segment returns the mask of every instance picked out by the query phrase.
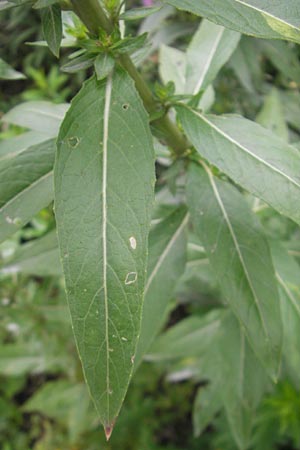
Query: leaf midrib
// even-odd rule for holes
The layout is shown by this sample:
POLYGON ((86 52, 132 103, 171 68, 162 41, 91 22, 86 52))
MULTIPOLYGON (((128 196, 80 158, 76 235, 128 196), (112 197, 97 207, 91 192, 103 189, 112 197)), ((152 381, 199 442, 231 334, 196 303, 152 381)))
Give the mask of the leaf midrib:
POLYGON ((103 125, 103 144, 102 167, 102 218, 103 222, 102 227, 103 251, 103 289, 104 295, 105 317, 105 330, 106 352, 106 394, 108 418, 110 417, 110 402, 109 400, 110 384, 109 355, 109 317, 108 302, 107 279, 107 269, 108 265, 107 260, 107 161, 108 147, 109 125, 112 89, 112 74, 107 78, 105 94, 104 116, 103 125))
POLYGON ((217 187, 214 181, 213 176, 210 170, 203 161, 201 162, 207 174, 215 196, 224 218, 231 236, 239 258, 241 264, 253 297, 257 310, 263 329, 265 335, 270 342, 269 336, 263 315, 261 311, 258 299, 249 274, 242 254, 239 245, 238 241, 233 228, 220 195, 217 187))
POLYGON ((285 178, 290 182, 300 189, 300 184, 296 183, 298 182, 292 178, 287 174, 283 172, 279 169, 263 159, 245 147, 233 138, 224 132, 200 113, 191 110, 191 112, 197 116, 211 127, 227 140, 231 142, 249 155, 254 159, 261 163, 267 167, 285 178))

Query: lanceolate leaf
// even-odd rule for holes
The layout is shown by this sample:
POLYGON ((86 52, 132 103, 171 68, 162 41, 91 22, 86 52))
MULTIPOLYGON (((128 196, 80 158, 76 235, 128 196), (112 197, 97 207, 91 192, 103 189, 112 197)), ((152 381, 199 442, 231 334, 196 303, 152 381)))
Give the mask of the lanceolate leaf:
POLYGON ((0 59, 0 79, 9 80, 23 79, 26 78, 23 74, 15 70, 1 58, 0 59))
POLYGON ((19 247, 17 251, 12 258, 8 261, 0 265, 0 273, 5 274, 21 273, 38 276, 55 276, 62 275, 62 270, 59 257, 58 245, 56 233, 55 229, 41 238, 37 239, 19 247))
POLYGON ((62 23, 61 10, 60 5, 56 4, 51 5, 45 8, 41 9, 41 14, 43 31, 44 37, 47 42, 49 47, 53 54, 57 57, 59 56, 59 51, 62 38, 62 23))
POLYGON ((218 344, 219 367, 220 371, 218 388, 219 392, 219 396, 222 400, 231 430, 237 444, 240 450, 244 450, 249 448, 252 428, 256 410, 260 402, 262 396, 268 384, 268 380, 266 374, 249 345, 243 331, 243 328, 235 317, 231 314, 226 314, 222 322, 218 344))
POLYGON ((284 334, 283 357, 284 364, 288 370, 289 374, 298 386, 300 379, 299 373, 300 357, 299 339, 300 333, 300 269, 299 265, 292 256, 290 256, 284 248, 275 241, 271 246, 272 255, 276 272, 276 276, 278 281, 281 300, 281 308, 284 334))
POLYGON ((55 152, 55 141, 52 139, 33 146, 19 154, 14 158, 4 159, 0 164, 0 184, 1 188, 0 205, 0 242, 15 232, 25 224, 37 213, 43 208, 49 205, 53 198, 53 168, 55 152))
POLYGON ((153 199, 154 173, 154 152, 147 117, 132 80, 127 74, 117 71, 105 81, 97 82, 95 77, 89 80, 75 98, 61 128, 58 140, 58 150, 55 171, 55 205, 59 241, 69 303, 75 336, 87 383, 108 437, 121 407, 133 369, 136 349, 140 328, 147 261, 147 245, 153 199))
POLYGON ((194 164, 190 167, 187 188, 187 199, 192 220, 196 231, 201 239, 224 296, 226 300, 244 328, 245 332, 254 351, 273 378, 277 376, 280 362, 282 337, 280 308, 274 271, 267 243, 255 219, 248 208, 241 194, 234 188, 227 183, 215 179, 209 169, 205 165, 205 170, 194 164))
POLYGON ((184 207, 176 210, 164 220, 158 224, 151 230, 149 238, 149 257, 147 274, 148 278, 145 288, 145 298, 143 310, 142 326, 136 354, 135 364, 136 368, 147 351, 152 343, 153 339, 160 330, 165 322, 168 311, 169 302, 173 293, 178 279, 184 271, 186 256, 186 227, 188 220, 188 216, 184 207))
POLYGON ((68 104, 55 104, 45 101, 29 101, 16 106, 3 116, 1 120, 5 122, 28 128, 35 131, 42 133, 49 137, 56 137, 58 133, 60 125, 69 106, 68 104))
POLYGON ((256 117, 256 121, 261 125, 271 130, 275 134, 286 142, 288 142, 289 138, 288 126, 287 125, 284 116, 284 112, 281 103, 280 97, 277 89, 273 88, 269 95, 266 98, 262 109, 256 117))
POLYGON ((164 1, 180 9, 185 10, 204 17, 218 24, 237 31, 247 34, 262 38, 290 40, 296 42, 300 42, 300 5, 298 0, 290 0, 287 2, 264 0, 166 0, 164 1))
POLYGON ((187 51, 186 57, 187 61, 186 74, 186 83, 185 92, 195 94, 202 90, 206 89, 214 79, 221 68, 228 60, 235 49, 240 39, 240 34, 236 32, 228 30, 209 21, 203 19, 198 30, 194 36, 187 51))
POLYGON ((264 128, 255 123, 238 116, 220 116, 206 115, 181 107, 177 109, 185 131, 198 152, 211 163, 217 167, 244 188, 263 200, 277 210, 300 224, 300 154, 293 148, 264 128))
POLYGON ((180 358, 202 356, 207 353, 207 349, 211 348, 211 344, 214 340, 220 326, 223 310, 215 310, 201 317, 192 316, 185 319, 169 329, 155 340, 155 341, 149 352, 149 358, 155 360, 171 360, 180 358))
POLYGON ((0 161, 14 157, 21 152, 26 151, 28 147, 35 145, 47 140, 47 138, 44 134, 32 131, 29 131, 17 136, 11 137, 13 138, 5 139, 0 141, 0 161))

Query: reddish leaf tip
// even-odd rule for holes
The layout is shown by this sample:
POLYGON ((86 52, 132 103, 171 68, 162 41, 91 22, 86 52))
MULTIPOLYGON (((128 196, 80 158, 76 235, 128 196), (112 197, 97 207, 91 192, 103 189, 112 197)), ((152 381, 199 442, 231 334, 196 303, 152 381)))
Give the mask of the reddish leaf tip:
POLYGON ((114 424, 113 422, 111 425, 104 426, 105 436, 106 436, 106 440, 109 441, 110 438, 113 430, 114 424))

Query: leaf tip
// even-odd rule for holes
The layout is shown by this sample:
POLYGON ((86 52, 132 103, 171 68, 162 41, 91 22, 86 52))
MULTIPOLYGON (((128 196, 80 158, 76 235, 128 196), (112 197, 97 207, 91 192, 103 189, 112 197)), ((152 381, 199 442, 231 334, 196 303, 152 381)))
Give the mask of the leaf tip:
POLYGON ((106 439, 108 442, 110 438, 114 427, 114 422, 109 425, 105 425, 104 428, 106 439))

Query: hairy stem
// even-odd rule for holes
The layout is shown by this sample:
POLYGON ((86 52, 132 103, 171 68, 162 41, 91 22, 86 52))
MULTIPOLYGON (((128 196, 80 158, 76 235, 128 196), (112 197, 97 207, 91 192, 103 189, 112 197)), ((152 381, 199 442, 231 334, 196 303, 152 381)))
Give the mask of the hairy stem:
MULTIPOLYGON (((97 36, 101 27, 110 35, 115 27, 108 17, 100 4, 99 0, 71 0, 72 6, 74 11, 80 18, 87 27, 91 33, 97 36)), ((166 113, 158 119, 153 120, 151 124, 155 133, 159 138, 163 137, 168 145, 171 147, 175 154, 179 156, 183 155, 189 146, 188 142, 176 125, 172 122, 166 113)), ((143 101, 145 107, 150 115, 157 113, 160 106, 154 98, 148 86, 136 68, 128 54, 123 54, 118 59, 121 66, 125 69, 135 82, 136 87, 143 101)))

